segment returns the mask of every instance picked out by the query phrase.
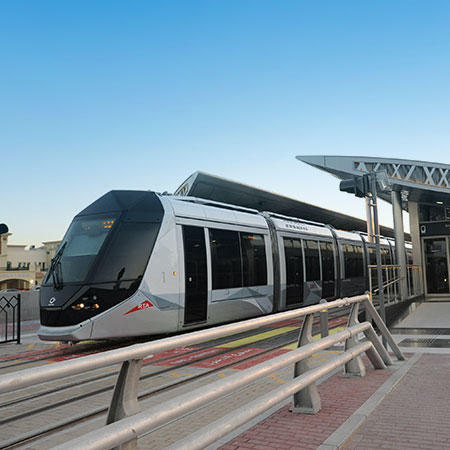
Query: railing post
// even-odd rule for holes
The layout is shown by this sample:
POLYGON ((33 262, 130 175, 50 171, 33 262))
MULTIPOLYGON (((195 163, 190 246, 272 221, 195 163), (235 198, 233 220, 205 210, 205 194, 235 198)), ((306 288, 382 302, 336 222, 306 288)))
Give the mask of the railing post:
MULTIPOLYGON (((328 313, 328 309, 325 309, 320 311, 320 324, 321 338, 323 338, 330 335, 329 334, 328 313)), ((321 299, 319 304, 327 304, 327 302, 325 299, 321 299)))
POLYGON ((389 283, 390 283, 390 279, 389 268, 387 267, 384 268, 385 272, 386 284, 387 284, 386 288, 387 300, 387 304, 391 303, 390 302, 390 297, 391 287, 389 283))
MULTIPOLYGON (((346 363, 343 376, 352 377, 364 377, 366 374, 366 369, 362 361, 361 356, 356 356, 355 358, 346 363)), ((358 324, 359 322, 358 318, 359 306, 360 302, 352 304, 351 310, 349 315, 347 327, 350 327, 358 324)), ((345 341, 345 351, 350 350, 359 344, 358 336, 353 335, 345 341)))
POLYGON ((410 298, 412 295, 411 283, 412 273, 411 267, 408 264, 407 269, 407 298, 410 298))
POLYGON ((17 314, 17 344, 20 344, 21 336, 21 294, 17 294, 17 309, 18 307, 17 314))
MULTIPOLYGON (((368 323, 372 324, 372 318, 367 308, 367 307, 364 308, 365 312, 365 321, 370 322, 368 323)), ((368 301, 373 302, 373 295, 371 289, 368 293, 366 290, 365 294, 368 295, 368 301)))
MULTIPOLYGON (((291 407, 291 412, 298 413, 315 414, 321 410, 321 402, 319 393, 316 384, 312 383, 303 389, 293 395, 293 404, 291 407)), ((298 348, 313 342, 312 333, 312 326, 314 318, 314 314, 309 314, 305 316, 300 333, 297 346, 298 348)), ((296 362, 294 366, 294 378, 302 375, 311 370, 311 365, 312 357, 305 358, 307 359, 296 362)))
MULTIPOLYGON (((106 424, 109 424, 124 418, 140 412, 140 409, 137 396, 138 394, 138 387, 140 372, 142 364, 142 359, 136 359, 123 362, 118 376, 110 406, 108 412, 106 424)), ((137 449, 137 438, 113 449, 116 450, 133 450, 137 449)))
POLYGON ((364 300, 366 311, 368 311, 376 325, 377 325, 378 329, 382 335, 383 341, 387 341, 398 360, 402 360, 402 361, 406 359, 402 352, 390 333, 386 325, 383 321, 381 317, 378 313, 376 309, 373 305, 369 300, 364 300))

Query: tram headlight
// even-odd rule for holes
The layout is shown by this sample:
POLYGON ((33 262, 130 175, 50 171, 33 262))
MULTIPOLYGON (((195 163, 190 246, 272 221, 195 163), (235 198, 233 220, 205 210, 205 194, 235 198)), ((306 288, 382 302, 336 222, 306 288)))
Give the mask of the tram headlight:
POLYGON ((100 304, 96 301, 94 300, 97 300, 97 296, 93 296, 92 299, 89 297, 83 297, 71 306, 73 310, 79 311, 84 310, 96 310, 100 309, 100 304))
POLYGON ((72 309, 77 310, 81 310, 85 308, 85 304, 83 303, 78 303, 74 305, 72 305, 72 309))

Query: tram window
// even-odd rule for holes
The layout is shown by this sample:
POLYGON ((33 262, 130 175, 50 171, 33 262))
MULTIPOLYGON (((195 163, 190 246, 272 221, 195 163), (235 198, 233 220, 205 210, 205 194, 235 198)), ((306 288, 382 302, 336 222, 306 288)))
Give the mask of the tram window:
POLYGON ((322 277, 323 281, 330 281, 335 279, 334 266, 334 260, 333 247, 331 243, 327 242, 320 242, 321 257, 322 263, 322 277))
POLYGON ((320 242, 320 249, 322 265, 322 297, 325 298, 332 297, 334 294, 334 283, 335 277, 334 260, 334 256, 332 243, 328 242, 320 242))
POLYGON ((381 253, 382 261, 382 265, 390 265, 391 263, 391 256, 388 248, 382 248, 380 249, 381 253))
POLYGON ((409 251, 408 249, 407 254, 407 264, 412 265, 413 263, 413 255, 412 251, 409 251))
POLYGON ((344 258, 344 262, 345 278, 350 278, 363 277, 364 275, 363 258, 362 247, 358 245, 347 244, 343 244, 342 247, 344 258))
POLYGON ((240 249, 238 232, 226 230, 210 229, 210 236, 212 263, 212 289, 222 289, 233 288, 242 286, 242 270, 240 249))
POLYGON ((386 251, 386 264, 388 265, 392 265, 393 263, 392 259, 392 255, 390 249, 385 249, 386 251))
POLYGON ((137 279, 142 276, 151 253, 159 228, 157 224, 143 223, 121 223, 118 230, 111 241, 108 245, 102 258, 101 263, 97 270, 93 281, 98 283, 108 281, 115 281, 118 283, 121 281, 137 279))
POLYGON ((267 285, 267 273, 266 258, 264 236, 255 234, 240 233, 241 242, 243 274, 243 286, 250 286, 267 285))
POLYGON ((306 281, 311 281, 320 280, 320 264, 318 246, 318 242, 311 240, 304 240, 304 252, 305 256, 306 276, 306 281))
POLYGON ((376 265, 376 248, 374 247, 368 247, 369 257, 369 265, 376 265))

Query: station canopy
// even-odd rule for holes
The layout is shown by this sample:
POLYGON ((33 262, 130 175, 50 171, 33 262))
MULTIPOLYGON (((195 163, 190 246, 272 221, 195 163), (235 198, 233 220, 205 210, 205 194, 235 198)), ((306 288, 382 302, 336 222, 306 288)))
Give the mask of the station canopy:
MULTIPOLYGON (((382 158, 354 156, 337 156, 315 155, 313 156, 296 156, 298 160, 335 176, 342 180, 372 172, 385 171, 394 190, 402 192, 402 207, 407 210, 409 201, 421 203, 440 204, 450 205, 450 165, 438 163, 413 160, 382 158)), ((380 192, 378 196, 391 203, 391 197, 389 193, 380 192)))
MULTIPOLYGON (((279 214, 332 225, 337 229, 349 231, 367 231, 366 221, 361 219, 323 208, 244 184, 202 172, 195 172, 176 190, 174 195, 190 196, 255 209, 259 211, 267 211, 279 214)), ((387 237, 394 237, 394 232, 392 228, 381 226, 380 230, 381 234, 387 237)))

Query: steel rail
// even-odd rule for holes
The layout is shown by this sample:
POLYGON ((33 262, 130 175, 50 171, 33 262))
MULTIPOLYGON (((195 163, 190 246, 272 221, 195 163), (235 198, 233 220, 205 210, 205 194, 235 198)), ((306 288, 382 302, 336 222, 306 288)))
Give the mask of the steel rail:
MULTIPOLYGON (((238 373, 212 383, 207 388, 203 386, 141 412, 125 418, 88 433, 81 437, 57 446, 54 450, 72 450, 79 449, 90 450, 109 449, 130 441, 156 428, 235 391, 265 376, 290 364, 309 357, 318 351, 323 350, 339 342, 350 338, 372 328, 371 323, 364 322, 313 343, 305 345, 288 353, 279 356, 238 373)), ((363 343, 365 351, 374 348, 372 342, 363 343)))
MULTIPOLYGON (((60 420, 44 427, 18 435, 13 438, 0 442, 0 448, 13 448, 18 445, 22 444, 26 441, 39 442, 38 440, 47 435, 55 431, 69 426, 73 426, 79 422, 92 418, 108 411, 110 404, 105 404, 101 407, 98 407, 93 410, 65 419, 60 420)), ((218 368, 212 369, 205 373, 184 377, 183 380, 171 381, 162 385, 140 392, 137 398, 139 401, 147 399, 151 397, 172 389, 176 389, 183 385, 197 381, 200 379, 209 377, 213 374, 224 370, 258 358, 265 354, 284 347, 289 344, 295 343, 298 339, 286 342, 275 347, 267 349, 260 353, 245 358, 241 360, 228 363, 218 368)), ((173 370, 174 366, 161 372, 156 372, 140 377, 140 381, 154 376, 158 376, 162 373, 173 370)), ((245 348, 245 346, 231 348, 229 352, 233 352, 240 348, 245 348)), ((200 359, 186 365, 195 364, 203 359, 200 359)), ((53 404, 47 407, 50 409, 54 407, 53 404)), ((163 359, 158 359, 158 363, 165 360, 163 359)), ((212 357, 210 356, 203 358, 206 359, 212 357)), ((265 340, 273 339, 272 337, 265 340)), ((366 332, 370 332, 369 328, 366 332)))
MULTIPOLYGON (((16 404, 44 396, 52 395, 79 386, 81 381, 84 385, 94 384, 95 382, 117 377, 117 370, 111 370, 110 372, 103 374, 85 378, 52 388, 30 394, 21 398, 10 400, 0 404, 0 409, 5 408, 13 408, 16 404)), ((39 408, 35 411, 29 411, 13 416, 9 416, 4 419, 0 419, 0 426, 18 420, 65 404, 69 401, 77 401, 86 397, 86 395, 93 396, 114 389, 115 383, 76 396, 69 399, 63 399, 49 405, 42 406, 42 411, 39 408)), ((140 382, 153 377, 159 376, 180 367, 187 367, 211 358, 238 351, 239 349, 246 348, 248 344, 244 344, 239 346, 230 348, 213 354, 209 354, 185 363, 160 369, 147 374, 141 374, 139 378, 140 382)), ((298 341, 296 340, 290 340, 272 348, 268 348, 248 359, 255 358, 298 341)), ((184 357, 214 348, 215 344, 200 348, 196 348, 177 357, 184 357)), ((261 340, 258 342, 268 342, 294 332, 298 334, 298 330, 291 330, 280 335, 272 336, 261 340)), ((168 360, 173 360, 175 356, 171 355, 157 360, 158 365, 168 360)), ((206 376, 212 373, 216 370, 222 370, 231 364, 227 364, 219 369, 214 369, 200 376, 206 376)), ((152 360, 143 363, 142 367, 150 366, 153 362, 152 360)), ((240 361, 232 364, 236 364, 240 364, 244 361, 240 361)), ((182 380, 191 380, 190 376, 182 380)), ((181 384, 178 380, 175 384, 181 384)), ((107 410, 108 405, 104 406, 107 410)), ((199 377, 198 374, 193 377, 199 377)))
POLYGON ((0 393, 10 392, 44 382, 51 381, 64 377, 78 374, 87 371, 105 367, 126 361, 141 359, 149 355, 165 351, 188 344, 190 345, 248 330, 256 327, 270 324, 285 320, 301 317, 329 309, 348 306, 355 303, 369 300, 369 294, 336 300, 327 303, 304 307, 289 311, 230 324, 167 338, 148 343, 136 344, 125 348, 117 349, 68 361, 61 362, 48 366, 26 369, 22 371, 0 376, 0 393))

